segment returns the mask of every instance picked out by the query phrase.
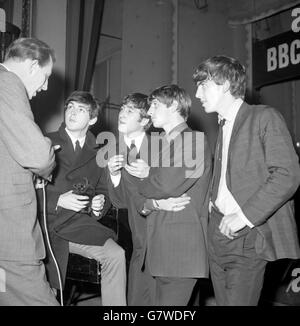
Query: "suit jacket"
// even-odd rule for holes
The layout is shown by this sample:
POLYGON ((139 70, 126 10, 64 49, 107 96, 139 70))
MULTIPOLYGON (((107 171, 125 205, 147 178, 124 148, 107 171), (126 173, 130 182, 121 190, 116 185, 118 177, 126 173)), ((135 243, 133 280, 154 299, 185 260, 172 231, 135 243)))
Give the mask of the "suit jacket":
POLYGON ((151 167, 149 177, 140 181, 139 192, 147 198, 162 199, 170 197, 176 197, 186 193, 191 197, 191 202, 184 210, 177 212, 172 212, 159 210, 151 212, 147 217, 147 259, 150 271, 153 276, 174 277, 208 277, 208 269, 206 238, 208 213, 208 192, 211 175, 211 154, 205 137, 203 133, 192 130, 184 123, 175 128, 174 144, 165 143, 160 150, 156 167, 151 167), (170 164, 164 160, 170 158, 170 164))
MULTIPOLYGON (((140 212, 143 208, 144 203, 146 199, 144 196, 140 195, 138 191, 139 179, 131 175, 124 169, 121 170, 121 179, 119 185, 116 187, 113 186, 110 176, 108 176, 108 186, 110 199, 116 208, 126 208, 128 211, 128 222, 132 233, 133 257, 141 269, 143 263, 146 244, 146 218, 140 215, 140 212)), ((144 160, 145 162, 150 164, 149 160, 151 151, 150 142, 150 138, 146 133, 142 142, 138 157, 144 160)), ((127 147, 122 137, 119 142, 124 142, 124 144, 117 143, 117 153, 125 152, 124 148, 127 147)))
POLYGON ((33 181, 33 173, 44 178, 48 178, 55 165, 54 154, 50 141, 44 137, 41 131, 34 121, 25 87, 19 78, 13 73, 8 71, 2 66, 0 66, 0 159, 1 163, 0 176, 0 259, 4 260, 21 261, 30 261, 44 258, 45 254, 43 239, 40 226, 37 220, 36 196, 33 181))
POLYGON ((294 218, 294 210, 293 203, 290 199, 298 188, 300 180, 300 172, 298 158, 294 149, 292 141, 284 120, 280 113, 272 108, 260 105, 252 106, 244 102, 237 115, 233 129, 229 147, 226 180, 229 189, 245 215, 257 228, 258 234, 255 245, 257 253, 266 260, 273 260, 283 258, 300 258, 299 243, 296 224, 294 218))
MULTIPOLYGON (((127 208, 128 212, 128 220, 131 231, 132 245, 132 252, 128 275, 128 305, 132 306, 139 305, 145 305, 149 304, 148 294, 152 293, 153 284, 142 272, 145 258, 147 238, 146 233, 147 229, 146 218, 140 214, 143 208, 146 198, 139 193, 138 188, 140 181, 140 179, 131 175, 123 168, 121 171, 121 179, 119 184, 116 188, 113 185, 110 177, 108 177, 109 193, 111 199, 114 205, 119 208, 127 208)), ((151 163, 151 148, 150 137, 146 134, 143 139, 137 158, 141 158, 150 165, 151 163)), ((129 150, 122 137, 117 145, 117 152, 125 154, 129 150)))
MULTIPOLYGON (((108 238, 116 238, 114 231, 106 227, 97 221, 100 217, 96 217, 92 214, 77 212, 56 206, 60 195, 71 190, 75 190, 74 185, 82 182, 85 177, 95 190, 95 194, 105 194, 105 205, 102 211, 103 216, 110 206, 110 202, 107 196, 106 177, 105 170, 97 165, 95 157, 97 152, 95 138, 91 132, 87 133, 85 143, 78 157, 74 158, 73 144, 66 132, 64 122, 57 132, 51 133, 48 135, 54 145, 60 145, 61 147, 56 154, 56 158, 57 166, 53 173, 53 181, 47 185, 46 190, 47 220, 47 224, 50 235, 53 252, 60 268, 63 280, 65 277, 69 252, 69 241, 87 245, 97 245, 102 246, 108 238)), ((46 261, 46 267, 48 274, 49 281, 53 287, 58 288, 56 271, 50 255, 48 255, 48 261, 46 261)), ((39 190, 39 202, 42 203, 42 195, 39 190)), ((42 204, 39 209, 42 211, 42 204)))

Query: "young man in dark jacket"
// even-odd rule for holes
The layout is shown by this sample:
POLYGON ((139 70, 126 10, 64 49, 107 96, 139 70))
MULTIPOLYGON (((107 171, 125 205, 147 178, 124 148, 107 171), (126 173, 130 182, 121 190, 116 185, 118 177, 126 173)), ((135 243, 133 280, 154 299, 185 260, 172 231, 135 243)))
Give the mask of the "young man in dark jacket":
POLYGON ((265 270, 267 262, 286 258, 296 259, 300 257, 299 243, 291 198, 299 186, 300 178, 299 162, 288 130, 283 118, 278 111, 273 108, 261 105, 249 105, 244 100, 246 88, 246 71, 239 61, 233 58, 220 55, 209 58, 201 63, 196 70, 193 77, 197 87, 196 96, 201 102, 206 113, 217 113, 220 127, 216 146, 209 208, 210 212, 208 231, 209 264, 217 305, 230 306, 252 306, 258 304, 263 284, 265 270))
POLYGON ((164 133, 160 135, 154 132, 151 136, 151 155, 147 162, 142 157, 130 164, 126 164, 124 168, 129 175, 137 180, 136 192, 133 197, 142 215, 146 215, 146 230, 143 261, 143 278, 147 279, 149 296, 153 306, 176 306, 187 305, 197 280, 197 278, 208 277, 207 249, 206 244, 208 189, 211 173, 211 158, 205 135, 203 133, 191 130, 186 123, 190 111, 191 101, 189 95, 181 88, 176 85, 166 85, 155 90, 151 93, 148 99, 150 107, 147 113, 155 127, 164 129, 164 133), (188 204, 174 203, 175 198, 185 200, 185 196, 189 197, 188 204), (165 206, 167 200, 172 201, 165 206))
MULTIPOLYGON (((48 135, 54 145, 61 145, 56 154, 57 167, 53 174, 53 182, 48 184, 46 188, 47 196, 47 222, 53 250, 62 274, 62 278, 65 278, 69 252, 78 254, 99 261, 101 265, 101 292, 103 305, 126 305, 126 274, 124 250, 114 241, 116 236, 112 230, 104 226, 98 221, 106 212, 110 205, 107 196, 105 170, 97 165, 95 157, 97 152, 95 136, 87 129, 97 121, 99 106, 96 101, 90 93, 81 91, 74 91, 65 103, 65 120, 57 132, 52 133, 48 135)), ((59 288, 56 271, 51 257, 49 254, 46 266, 50 284, 55 288, 59 288)))

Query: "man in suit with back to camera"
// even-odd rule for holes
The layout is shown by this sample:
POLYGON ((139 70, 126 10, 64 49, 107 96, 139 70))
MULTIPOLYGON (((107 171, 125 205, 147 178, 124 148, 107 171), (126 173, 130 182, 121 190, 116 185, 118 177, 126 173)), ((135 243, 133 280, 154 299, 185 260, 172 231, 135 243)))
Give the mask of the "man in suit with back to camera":
POLYGON ((206 113, 217 112, 219 119, 219 133, 215 151, 214 168, 210 200, 210 213, 208 235, 210 269, 217 305, 257 305, 260 297, 267 262, 285 258, 295 259, 300 257, 299 243, 291 198, 298 188, 300 177, 298 158, 293 147, 292 140, 283 118, 277 110, 263 105, 248 105, 244 100, 246 85, 245 68, 235 59, 224 56, 214 56, 201 63, 196 70, 193 77, 197 87, 196 97, 200 99, 206 113))
MULTIPOLYGON (((56 153, 57 166, 53 173, 53 180, 46 186, 47 204, 47 222, 52 248, 60 269, 63 281, 65 281, 69 252, 99 261, 101 265, 101 286, 102 306, 126 306, 126 279, 125 256, 124 250, 115 242, 116 236, 113 230, 101 224, 101 217, 105 215, 110 206, 110 202, 107 196, 107 177, 104 168, 99 167, 96 162, 97 147, 95 137, 88 129, 96 123, 99 111, 99 105, 95 98, 90 93, 82 91, 74 91, 67 99, 65 105, 65 119, 58 131, 48 134, 54 145, 60 145, 60 149, 56 153)), ((47 257, 46 268, 50 284, 54 288, 59 289, 58 276, 50 252, 47 257)))
POLYGON ((188 94, 181 88, 176 85, 167 85, 154 90, 150 95, 148 100, 150 104, 148 114, 151 118, 154 127, 164 129, 165 134, 160 136, 159 146, 155 139, 155 135, 151 134, 151 156, 150 169, 143 168, 146 162, 139 160, 125 167, 128 173, 140 179, 138 186, 139 195, 146 198, 142 211, 146 218, 147 227, 146 234, 146 249, 144 265, 145 273, 149 275, 148 280, 151 285, 153 299, 153 305, 172 306, 187 305, 198 278, 208 277, 208 269, 206 241, 208 189, 211 172, 211 157, 206 138, 203 133, 191 130, 186 123, 190 110, 191 100, 188 94), (181 205, 181 209, 177 211, 171 204, 169 210, 162 210, 159 201, 187 195, 190 203, 181 205))
MULTIPOLYGON (((127 167, 135 162, 141 162, 150 163, 149 159, 151 154, 150 141, 150 137, 146 133, 151 124, 150 118, 147 113, 149 108, 147 95, 139 93, 133 93, 126 96, 123 100, 121 109, 118 119, 118 128, 120 135, 120 139, 118 145, 118 154, 111 157, 108 162, 108 166, 110 177, 108 181, 110 198, 117 208, 128 208, 128 218, 132 236, 133 250, 130 262, 128 278, 128 305, 133 306, 150 306, 154 304, 149 281, 149 275, 145 272, 143 268, 146 246, 146 221, 145 217, 141 215, 146 199, 144 196, 139 195, 138 190, 139 179, 131 175, 126 171, 127 167)), ((174 210, 179 210, 189 203, 189 197, 172 198, 159 201, 161 209, 174 210)), ((149 169, 148 164, 144 164, 142 169, 149 169)), ((151 207, 151 201, 148 205, 151 207)))
POLYGON ((45 277, 45 268, 42 260, 45 256, 45 250, 42 233, 37 218, 36 195, 32 176, 37 176, 48 180, 55 165, 54 151, 50 140, 44 137, 39 127, 35 124, 33 115, 30 107, 29 100, 42 90, 46 91, 48 86, 48 79, 51 74, 55 58, 54 51, 46 44, 39 40, 31 38, 21 38, 16 40, 8 47, 4 62, 0 66, 0 158, 1 162, 0 177, 0 291, 0 305, 25 305, 29 306, 40 305, 59 305, 45 277))

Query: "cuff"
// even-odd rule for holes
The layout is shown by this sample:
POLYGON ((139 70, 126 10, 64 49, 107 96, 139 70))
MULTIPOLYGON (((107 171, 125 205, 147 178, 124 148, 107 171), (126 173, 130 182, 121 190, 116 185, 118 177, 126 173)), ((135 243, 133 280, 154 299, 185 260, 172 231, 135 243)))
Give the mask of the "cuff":
POLYGON ((110 174, 110 177, 113 184, 114 188, 118 187, 119 183, 120 185, 121 176, 121 172, 120 174, 114 175, 110 174))
POLYGON ((235 213, 247 224, 245 225, 249 226, 251 228, 255 227, 254 226, 246 217, 243 213, 241 209, 235 213))

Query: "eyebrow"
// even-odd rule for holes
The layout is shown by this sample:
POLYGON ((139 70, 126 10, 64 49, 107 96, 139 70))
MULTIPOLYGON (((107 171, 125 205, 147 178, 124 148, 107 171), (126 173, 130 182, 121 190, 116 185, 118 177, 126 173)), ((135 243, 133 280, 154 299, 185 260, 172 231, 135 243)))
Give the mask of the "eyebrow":
POLYGON ((78 105, 78 107, 88 109, 90 109, 90 105, 81 103, 74 101, 70 101, 67 106, 72 105, 74 106, 75 103, 79 104, 78 105))
POLYGON ((124 108, 135 110, 139 109, 135 107, 136 106, 130 105, 123 105, 122 104, 121 109, 124 108))

